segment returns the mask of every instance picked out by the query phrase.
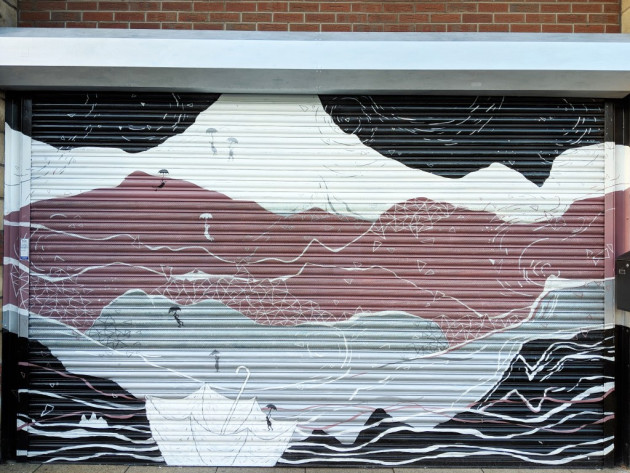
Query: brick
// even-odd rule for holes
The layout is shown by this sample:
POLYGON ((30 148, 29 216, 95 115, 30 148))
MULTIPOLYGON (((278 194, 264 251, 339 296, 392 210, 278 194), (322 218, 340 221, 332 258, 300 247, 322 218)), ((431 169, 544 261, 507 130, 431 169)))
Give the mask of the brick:
POLYGON ((510 25, 506 24, 482 24, 480 25, 479 26, 479 32, 509 32, 510 28, 510 25))
POLYGON ((540 11, 544 13, 569 13, 571 10, 571 5, 566 3, 551 3, 549 4, 541 4, 541 8, 540 11))
POLYGON ((192 24, 190 23, 182 23, 178 22, 174 23, 166 22, 168 23, 162 23, 161 25, 162 29, 173 30, 192 30, 192 24))
POLYGON ((387 13, 412 13, 415 11, 413 3, 407 2, 395 2, 391 3, 386 1, 383 6, 383 11, 387 13))
POLYGON ((110 11, 127 11, 129 8, 129 4, 126 2, 115 2, 109 1, 107 2, 99 2, 98 7, 99 11, 105 10, 110 11))
POLYGON ((273 13, 273 22, 286 23, 304 23, 304 13, 273 13))
POLYGON ((383 32, 384 30, 383 25, 373 24, 353 24, 352 27, 352 31, 355 32, 383 32))
POLYGON ((462 14, 462 23, 493 23, 493 15, 489 13, 480 13, 478 14, 462 14))
POLYGON ((542 25, 542 32, 545 33, 572 33, 573 29, 572 25, 560 25, 556 24, 550 25, 544 25, 546 24, 542 25))
POLYGON ((445 12, 446 10, 445 3, 435 2, 423 2, 419 3, 416 3, 415 8, 415 12, 445 12))
POLYGON ((360 13, 347 13, 349 14, 341 13, 336 14, 336 21, 340 23, 363 23, 367 22, 367 15, 360 13))
POLYGON ((169 1, 161 3, 162 7, 162 11, 192 11, 192 2, 186 1, 169 1))
POLYGON ((545 14, 538 13, 534 14, 526 14, 526 23, 556 23, 556 15, 552 14, 545 14))
POLYGON ((259 23, 261 24, 257 24, 257 30, 260 31, 288 31, 288 24, 266 23, 259 23))
POLYGON ((114 20, 116 21, 141 22, 145 20, 145 12, 114 12, 114 20))
POLYGON ((46 1, 40 1, 35 4, 33 10, 41 11, 44 10, 66 10, 67 2, 60 0, 48 0, 46 1))
POLYGON ((65 28, 97 28, 97 22, 66 22, 65 24, 65 28))
POLYGON ((507 13, 509 9, 509 4, 505 3, 478 3, 478 12, 483 13, 507 13))
POLYGON ((208 13, 192 12, 179 12, 177 15, 178 21, 183 22, 190 22, 194 23, 196 22, 200 23, 203 22, 208 21, 209 15, 208 13))
POLYGON ((322 24, 321 27, 321 31, 324 32, 351 32, 352 30, 352 25, 346 24, 336 24, 332 23, 334 24, 322 24))
POLYGON ((604 9, 604 5, 600 3, 573 3, 571 6, 571 13, 602 13, 604 9))
POLYGON ((160 23, 145 22, 137 23, 132 23, 134 22, 130 23, 130 28, 133 29, 160 29, 160 23))
POLYGON ((288 2, 279 2, 257 2, 256 7, 257 5, 257 11, 262 12, 268 11, 269 12, 284 12, 288 11, 288 2))
POLYGON ((272 22, 272 13, 243 13, 241 18, 242 22, 247 23, 270 22, 272 22))
POLYGON ((431 15, 431 23, 457 23, 461 22, 461 14, 440 14, 436 13, 431 15))
POLYGON ((146 21, 151 22, 172 22, 177 21, 177 12, 146 12, 146 21))
POLYGON ((514 13, 536 13, 540 11, 540 3, 514 3, 509 5, 509 12, 514 13))
POLYGON ((43 26, 51 28, 65 28, 65 22, 57 21, 48 21, 50 22, 46 22, 43 26))
POLYGON ((445 24, 425 24, 421 25, 417 25, 415 29, 419 32, 446 32, 447 28, 445 24))
POLYGON ((320 25, 316 24, 290 24, 289 27, 289 31, 313 32, 319 32, 320 30, 320 25))
POLYGON ((604 33, 606 32, 605 25, 574 25, 573 30, 574 33, 604 33))
POLYGON ((256 2, 250 1, 225 1, 225 10, 229 12, 253 12, 257 11, 256 2))
POLYGON ((478 11, 478 6, 476 2, 450 2, 446 4, 446 12, 454 13, 458 12, 459 13, 472 13, 478 11))
POLYGON ((71 1, 66 3, 67 10, 94 11, 98 10, 98 5, 97 1, 71 1))
POLYGON ((315 2, 290 2, 287 9, 291 12, 319 12, 319 3, 315 2))
POLYGON ((194 23, 193 25, 193 29, 196 30, 222 30, 226 29, 225 25, 221 24, 199 23, 194 23))
POLYGON ((399 15, 394 13, 377 13, 373 14, 368 14, 367 17, 369 23, 394 23, 398 21, 399 15))
POLYGON ((496 13, 494 16, 494 23, 521 23, 525 22, 525 14, 512 13, 504 14, 500 13, 496 13))
POLYGON ((157 5, 153 2, 143 1, 132 1, 127 3, 129 3, 129 10, 132 11, 152 11, 155 9, 157 9, 157 5))
POLYGON ((256 31, 256 23, 229 23, 225 24, 225 29, 231 31, 256 31))
POLYGON ((429 23, 429 14, 414 13, 416 14, 403 14, 399 15, 399 23, 429 23))
POLYGON ((367 3, 365 2, 354 2, 352 4, 351 11, 353 12, 376 13, 380 13, 384 11, 384 7, 382 2, 367 3))
POLYGON ((41 11, 20 11, 19 16, 20 21, 46 21, 50 20, 50 12, 45 11, 39 12, 41 11))
MULTIPOLYGON (((619 6, 616 4, 604 4, 603 7, 603 12, 606 13, 618 13, 619 11, 619 6)), ((626 10, 624 13, 630 10, 626 10)))
POLYGON ((63 11, 59 12, 54 10, 51 14, 51 20, 56 21, 81 21, 81 12, 74 12, 63 11))
MULTIPOLYGON (((619 25, 606 25, 606 33, 607 33, 615 34, 623 32, 621 30, 621 26, 619 25)), ((625 24, 624 22, 624 26, 625 28, 625 24)))
POLYGON ((193 11, 200 12, 217 12, 225 11, 225 3, 222 1, 203 1, 201 2, 194 2, 193 7, 193 11))
POLYGON ((478 30, 478 25, 476 24, 448 24, 447 27, 447 32, 477 32, 478 30))
POLYGON ((385 24, 383 30, 386 32, 415 32, 416 28, 414 24, 385 24))
POLYGON ((335 3, 325 2, 320 4, 320 12, 351 12, 351 4, 346 2, 337 2, 335 3))
POLYGON ((113 12, 83 12, 82 17, 83 21, 93 21, 98 22, 109 21, 113 21, 113 12))
POLYGON ((588 23, 593 24, 591 23, 600 24, 614 24, 619 23, 619 14, 588 14, 588 23))
POLYGON ((305 23, 334 23, 336 20, 335 14, 331 13, 305 13, 305 23))
POLYGON ((568 23, 572 24, 581 23, 587 23, 588 18, 586 14, 557 14, 557 23, 568 23))
POLYGON ((106 23, 99 23, 97 24, 97 28, 105 28, 124 29, 129 29, 129 23, 119 22, 108 22, 106 23))
POLYGON ((542 32, 542 25, 538 24, 516 24, 510 26, 510 32, 519 33, 538 33, 542 32))
POLYGON ((227 12, 220 12, 212 13, 212 11, 209 15, 209 21, 214 22, 238 22, 241 20, 241 16, 239 13, 227 12))

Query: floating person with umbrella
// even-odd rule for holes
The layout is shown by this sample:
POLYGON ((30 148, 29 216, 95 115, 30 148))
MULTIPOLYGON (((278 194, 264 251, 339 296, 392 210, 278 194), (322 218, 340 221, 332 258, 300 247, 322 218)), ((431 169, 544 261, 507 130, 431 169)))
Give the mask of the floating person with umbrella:
POLYGON ((232 160, 234 159, 233 145, 236 144, 238 144, 238 140, 237 139, 233 137, 229 137, 227 140, 229 144, 229 159, 232 160))
POLYGON ((173 306, 169 308, 168 315, 172 315, 176 321, 178 325, 178 327, 182 327, 184 325, 183 321, 180 320, 178 314, 180 310, 181 312, 181 308, 177 306, 173 306))
POLYGON ((215 368, 216 372, 219 372, 219 360, 220 352, 216 349, 212 351, 210 355, 215 357, 215 368))
POLYGON ((158 172, 161 174, 162 178, 162 179, 159 185, 154 188, 156 191, 164 187, 166 183, 165 180, 165 176, 170 173, 166 169, 162 169, 158 172))
POLYGON ((277 407, 273 404, 268 404, 264 407, 269 410, 268 411, 266 418, 267 426, 268 430, 273 430, 273 428, 271 420, 271 412, 273 411, 277 411, 277 407))
POLYGON ((217 154, 217 149, 214 144, 214 133, 218 132, 217 131, 217 129, 210 127, 206 129, 206 133, 210 134, 211 139, 210 143, 212 152, 213 152, 213 156, 217 154))

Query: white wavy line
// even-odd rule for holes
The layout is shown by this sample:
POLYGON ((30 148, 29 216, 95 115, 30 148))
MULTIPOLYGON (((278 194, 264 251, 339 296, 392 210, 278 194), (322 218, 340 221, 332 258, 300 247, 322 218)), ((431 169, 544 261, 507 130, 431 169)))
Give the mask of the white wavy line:
POLYGON ((64 431, 57 430, 55 431, 46 431, 35 428, 32 426, 26 426, 23 430, 34 435, 38 435, 44 437, 49 437, 69 439, 82 439, 92 437, 107 437, 129 442, 135 444, 140 444, 155 445, 154 439, 150 438, 143 440, 134 440, 128 437, 114 432, 100 430, 90 431, 81 428, 77 428, 64 431))
MULTIPOLYGON (((29 424, 35 426, 47 428, 72 428, 77 426, 77 423, 59 422, 47 422, 46 419, 38 420, 28 417, 28 422, 18 420, 19 425, 24 425, 29 424)), ((118 424, 114 426, 110 424, 106 426, 101 426, 97 425, 93 426, 87 426, 93 429, 100 429, 104 430, 111 429, 134 432, 142 434, 149 432, 150 428, 147 426, 143 428, 129 425, 124 425, 118 424)))
MULTIPOLYGON (((43 463, 64 462, 76 462, 99 458, 103 456, 128 456, 136 459, 154 463, 163 463, 164 461, 161 455, 156 457, 151 457, 143 455, 139 455, 135 453, 127 452, 117 453, 119 452, 101 452, 90 455, 86 455, 81 457, 56 457, 48 459, 43 463)), ((44 453, 39 452, 27 451, 27 458, 34 458, 40 455, 44 455, 44 453)), ((95 447, 102 447, 100 444, 95 447)), ((55 451, 50 453, 56 453, 55 451)))
POLYGON ((84 444, 63 446, 59 448, 45 451, 29 451, 29 456, 42 455, 48 455, 66 451, 78 450, 91 448, 95 449, 103 449, 108 448, 120 452, 138 452, 159 451, 157 444, 153 447, 149 448, 135 448, 128 446, 122 446, 114 444, 107 444, 100 443, 96 444, 84 444))
POLYGON ((82 404, 91 407, 102 409, 121 409, 135 411, 141 411, 144 409, 142 407, 134 408, 128 405, 111 403, 106 401, 102 404, 95 403, 91 403, 83 400, 65 396, 63 396, 53 393, 38 390, 26 389, 21 389, 17 391, 20 394, 34 394, 41 395, 45 397, 49 397, 57 399, 65 400, 69 399, 79 404, 82 404))
MULTIPOLYGON (((440 444, 420 449, 407 448, 371 450, 370 455, 377 455, 387 453, 431 453, 441 448, 474 449, 479 450, 472 452, 444 452, 436 455, 426 456, 406 460, 394 461, 384 461, 379 459, 363 458, 353 458, 353 455, 341 455, 331 458, 325 458, 327 454, 301 450, 290 450, 291 453, 303 453, 312 455, 312 458, 297 460, 280 459, 282 463, 299 464, 324 461, 336 463, 348 461, 348 457, 354 462, 368 463, 386 465, 400 465, 414 463, 423 460, 442 458, 463 458, 471 456, 506 455, 526 461, 551 465, 559 465, 568 463, 576 460, 593 456, 603 456, 613 451, 614 446, 612 443, 601 450, 553 460, 545 457, 556 455, 570 448, 576 448, 588 445, 595 445, 606 442, 613 442, 613 436, 593 441, 574 444, 565 445, 550 452, 538 454, 511 449, 500 448, 471 446, 459 444, 440 444)), ((357 455, 366 455, 365 451, 357 455)))

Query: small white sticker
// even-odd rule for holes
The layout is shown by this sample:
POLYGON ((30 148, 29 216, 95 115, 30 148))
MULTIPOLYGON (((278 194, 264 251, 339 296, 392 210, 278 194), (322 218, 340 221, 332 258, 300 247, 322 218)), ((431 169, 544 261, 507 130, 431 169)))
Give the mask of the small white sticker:
POLYGON ((29 258, 29 239, 27 238, 22 238, 20 241, 20 260, 28 260, 29 258))

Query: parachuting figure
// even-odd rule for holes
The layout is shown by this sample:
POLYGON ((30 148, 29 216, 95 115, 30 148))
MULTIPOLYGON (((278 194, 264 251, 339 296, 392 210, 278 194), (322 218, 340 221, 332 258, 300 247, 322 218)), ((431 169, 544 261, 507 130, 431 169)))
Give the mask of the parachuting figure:
POLYGON ((158 172, 161 174, 162 178, 160 184, 153 189, 157 191, 159 189, 163 188, 165 185, 166 184, 165 179, 166 174, 169 174, 168 170, 164 169, 162 169, 158 172))
POLYGON ((176 321, 178 325, 178 327, 181 327, 185 324, 179 318, 178 313, 181 309, 181 308, 177 306, 173 306, 169 308, 168 314, 173 316, 176 321))
POLYGON ((271 412, 275 410, 277 411, 277 407, 273 404, 268 404, 264 407, 269 410, 266 416, 267 427, 269 431, 273 430, 273 428, 271 418, 271 412))
POLYGON ((219 372, 219 358, 220 352, 216 349, 212 351, 210 355, 215 357, 215 368, 216 372, 219 372))

